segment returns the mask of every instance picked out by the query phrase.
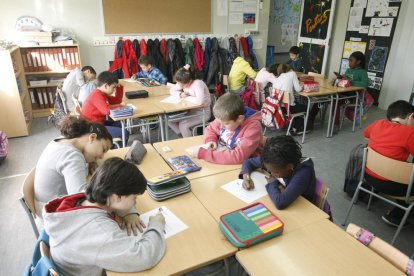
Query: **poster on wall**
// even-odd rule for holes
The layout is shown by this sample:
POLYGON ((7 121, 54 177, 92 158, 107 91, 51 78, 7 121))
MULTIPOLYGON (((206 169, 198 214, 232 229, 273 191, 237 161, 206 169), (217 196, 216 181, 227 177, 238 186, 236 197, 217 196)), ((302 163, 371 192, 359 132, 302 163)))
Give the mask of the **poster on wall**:
POLYGON ((371 21, 368 34, 370 36, 384 36, 389 37, 392 29, 394 18, 372 18, 371 21))
POLYGON ((325 52, 325 45, 314 44, 310 43, 301 42, 298 47, 302 48, 301 55, 302 53, 302 59, 305 59, 306 61, 305 63, 309 64, 310 68, 310 72, 318 73, 318 74, 322 73, 322 68, 325 52))
POLYGON ((368 70, 373 71, 379 72, 383 72, 385 67, 385 64, 387 59, 388 51, 388 47, 374 47, 374 48, 371 53, 370 59, 369 61, 368 70))
POLYGON ((345 41, 343 53, 343 58, 344 58, 348 59, 351 54, 356 51, 361 51, 359 52, 365 53, 366 46, 366 42, 365 42, 346 41, 345 41))
POLYGON ((323 40, 327 38, 330 17, 331 11, 332 0, 304 0, 302 15, 302 21, 300 31, 300 36, 303 37, 315 39, 321 39, 323 40))

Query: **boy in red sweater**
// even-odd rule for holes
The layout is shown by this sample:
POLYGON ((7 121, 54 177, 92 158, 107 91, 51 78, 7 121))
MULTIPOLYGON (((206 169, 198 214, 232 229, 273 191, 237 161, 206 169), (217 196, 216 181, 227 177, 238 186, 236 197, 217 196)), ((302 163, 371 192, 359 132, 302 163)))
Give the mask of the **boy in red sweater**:
POLYGON ((218 99, 213 109, 213 112, 216 119, 205 129, 205 147, 193 147, 188 149, 190 155, 213 163, 224 164, 240 164, 251 156, 255 156, 259 154, 259 149, 263 141, 261 122, 261 114, 255 110, 245 106, 240 98, 237 94, 227 93, 218 99))
MULTIPOLYGON (((82 106, 82 115, 87 119, 94 122, 98 122, 104 124, 114 139, 115 138, 122 138, 122 130, 120 122, 116 122, 110 119, 106 121, 106 116, 110 114, 110 110, 121 106, 123 95, 123 87, 118 84, 118 79, 116 75, 108 71, 101 72, 97 79, 98 87, 92 91, 82 106), (112 97, 111 95, 115 93, 112 97)), ((126 142, 128 141, 129 134, 126 130, 125 134, 126 142)))
MULTIPOLYGON (((367 127, 364 131, 364 136, 369 139, 368 146, 380 154, 399 161, 406 161, 410 154, 414 157, 414 108, 410 103, 400 100, 390 104, 387 110, 387 119, 378 120, 367 127)), ((367 169, 365 169, 365 180, 376 190, 383 193, 395 196, 405 196, 407 191, 407 185, 391 181, 382 177, 367 169)), ((381 218, 388 224, 397 227, 398 227, 403 216, 404 212, 399 208, 396 207, 381 218)), ((399 201, 399 204, 405 204, 405 201, 399 201)), ((414 196, 414 189, 410 194, 414 196)))

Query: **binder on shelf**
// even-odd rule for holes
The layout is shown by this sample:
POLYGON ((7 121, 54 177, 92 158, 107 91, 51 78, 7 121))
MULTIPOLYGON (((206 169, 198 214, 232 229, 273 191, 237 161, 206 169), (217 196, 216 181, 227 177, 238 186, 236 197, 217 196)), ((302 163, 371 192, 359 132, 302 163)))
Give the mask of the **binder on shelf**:
POLYGON ((66 70, 71 70, 72 68, 72 64, 70 55, 70 51, 69 50, 71 49, 65 49, 67 61, 67 65, 66 70))
POLYGON ((33 63, 32 58, 30 52, 31 51, 25 50, 25 54, 27 59, 28 67, 28 71, 33 72, 34 68, 33 67, 33 63))
POLYGON ((74 48, 70 48, 70 53, 72 66, 71 70, 76 68, 76 64, 77 65, 75 62, 74 51, 75 50, 74 48))
POLYGON ((20 49, 20 53, 22 58, 23 68, 24 71, 28 71, 29 68, 28 67, 27 58, 25 49, 20 49))
POLYGON ((49 107, 51 107, 49 101, 47 93, 46 88, 42 88, 42 92, 44 103, 46 108, 49 107))
POLYGON ((74 52, 75 58, 76 67, 80 67, 79 56, 77 49, 78 48, 74 48, 75 54, 74 52))
POLYGON ((37 96, 37 100, 38 98, 40 108, 43 109, 45 108, 44 102, 42 97, 42 93, 41 93, 40 89, 35 89, 37 96))
POLYGON ((36 99, 34 90, 32 89, 27 90, 29 91, 30 99, 31 99, 32 109, 38 109, 39 107, 39 105, 36 99))
POLYGON ((49 97, 49 101, 51 105, 51 107, 54 107, 54 89, 52 87, 48 87, 50 88, 47 88, 47 92, 49 97))
POLYGON ((50 52, 52 50, 48 49, 45 49, 45 53, 46 65, 46 69, 47 71, 51 71, 53 70, 52 68, 52 64, 50 52))
POLYGON ((67 51, 63 48, 61 49, 60 50, 62 57, 63 61, 62 65, 62 69, 66 70, 68 65, 67 57, 66 52, 67 51))
POLYGON ((41 60, 41 62, 42 68, 41 66, 41 71, 48 71, 47 68, 45 54, 45 50, 43 49, 39 49, 40 56, 41 60))

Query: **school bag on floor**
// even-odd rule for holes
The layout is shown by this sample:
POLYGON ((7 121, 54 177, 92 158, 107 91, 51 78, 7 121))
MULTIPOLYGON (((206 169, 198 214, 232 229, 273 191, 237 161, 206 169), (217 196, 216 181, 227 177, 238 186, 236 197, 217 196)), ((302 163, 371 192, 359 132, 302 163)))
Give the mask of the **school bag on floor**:
POLYGON ((266 98, 262 106, 261 110, 262 124, 266 127, 272 129, 282 129, 288 121, 285 119, 284 114, 282 108, 283 104, 282 100, 284 92, 276 89, 271 93, 272 95, 266 98))
POLYGON ((367 144, 360 144, 351 150, 348 162, 346 167, 345 174, 345 182, 343 187, 343 191, 347 193, 351 197, 353 196, 359 183, 362 171, 363 154, 364 150, 367 146, 367 144))
POLYGON ((255 101, 254 93, 255 91, 256 86, 256 82, 252 80, 248 79, 246 83, 246 86, 245 91, 242 92, 241 97, 242 100, 245 106, 249 107, 255 110, 258 110, 258 107, 255 101))
POLYGON ((247 247, 280 235, 283 231, 284 227, 284 223, 275 215, 262 203, 255 203, 235 211, 225 214, 220 217, 219 227, 228 240, 236 247, 247 247))
POLYGON ((4 131, 0 131, 0 164, 2 163, 7 156, 8 154, 9 145, 8 144, 8 140, 5 132, 4 131))

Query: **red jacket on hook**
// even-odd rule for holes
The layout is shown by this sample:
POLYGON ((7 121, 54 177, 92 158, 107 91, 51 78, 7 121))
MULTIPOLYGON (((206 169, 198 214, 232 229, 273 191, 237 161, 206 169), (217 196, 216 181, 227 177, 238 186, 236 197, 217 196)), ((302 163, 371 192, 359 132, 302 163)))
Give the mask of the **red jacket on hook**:
POLYGON ((248 47, 248 45, 245 37, 240 37, 240 43, 242 47, 244 55, 244 57, 245 57, 249 56, 248 47))
POLYGON ((120 78, 130 78, 134 74, 138 72, 138 63, 137 58, 135 52, 132 47, 132 43, 129 39, 124 41, 119 40, 116 45, 114 57, 114 60, 112 64, 109 69, 109 71, 114 73, 120 78))
POLYGON ((194 38, 193 42, 194 46, 194 53, 195 63, 195 67, 197 71, 202 71, 204 67, 205 63, 204 54, 203 50, 198 38, 194 38))
POLYGON ((141 56, 144 56, 148 54, 146 42, 144 39, 141 39, 140 44, 140 50, 141 56))
POLYGON ((169 59, 169 55, 168 51, 167 42, 165 39, 161 39, 160 41, 159 48, 160 53, 162 56, 164 61, 168 66, 169 59))

